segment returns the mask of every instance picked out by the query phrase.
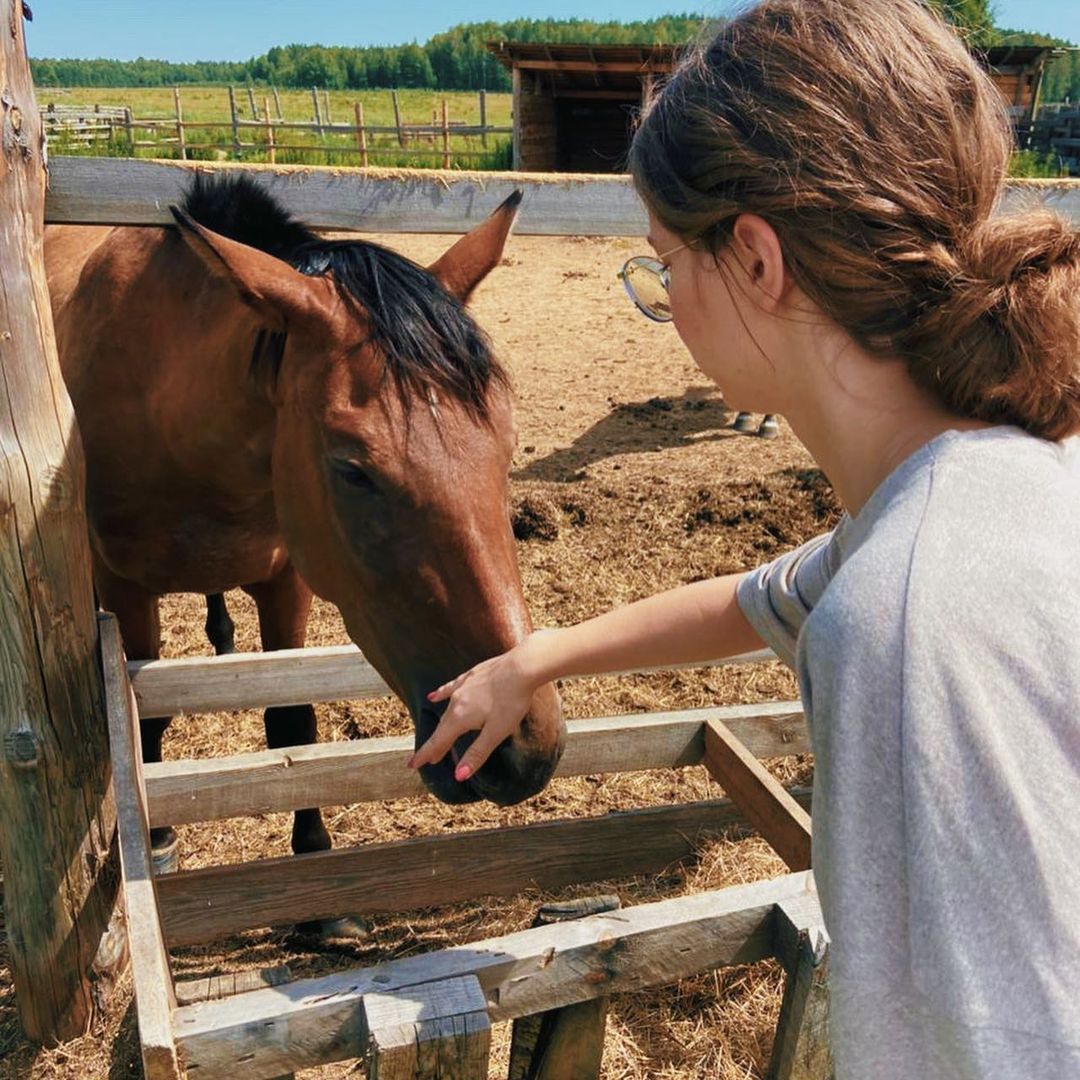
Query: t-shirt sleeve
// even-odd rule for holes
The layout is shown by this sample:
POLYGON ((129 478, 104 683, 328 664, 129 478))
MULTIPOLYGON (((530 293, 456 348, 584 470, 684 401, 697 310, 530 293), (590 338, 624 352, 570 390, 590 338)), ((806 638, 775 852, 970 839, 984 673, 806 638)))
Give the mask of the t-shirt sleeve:
POLYGON ((840 563, 839 540, 849 519, 845 516, 837 528, 812 539, 801 546, 758 568, 740 582, 737 591, 737 601, 747 619, 769 647, 786 663, 794 669, 797 638, 804 622, 817 603, 840 563))

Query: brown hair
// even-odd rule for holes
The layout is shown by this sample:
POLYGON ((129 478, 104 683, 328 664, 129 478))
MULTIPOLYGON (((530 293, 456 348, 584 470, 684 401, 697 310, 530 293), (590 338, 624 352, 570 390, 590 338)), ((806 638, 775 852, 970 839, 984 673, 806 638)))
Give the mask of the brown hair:
POLYGON ((1003 186, 1012 145, 1002 99, 953 32, 916 0, 760 0, 691 52, 643 113, 630 150, 630 168, 645 203, 665 227, 719 255, 740 212, 758 213, 776 229, 790 271, 803 291, 859 344, 875 354, 905 359, 913 379, 960 416, 1019 426, 1054 440, 1080 430, 1080 233, 1051 212, 1035 211, 1008 217, 992 217, 1003 186))

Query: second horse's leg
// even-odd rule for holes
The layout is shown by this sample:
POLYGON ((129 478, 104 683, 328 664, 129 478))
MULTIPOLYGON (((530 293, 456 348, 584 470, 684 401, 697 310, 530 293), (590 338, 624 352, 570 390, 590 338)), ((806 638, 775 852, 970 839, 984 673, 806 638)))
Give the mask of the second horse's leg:
MULTIPOLYGON (((263 651, 304 647, 307 623, 312 603, 312 594, 290 563, 275 577, 266 582, 245 586, 244 590, 253 598, 257 607, 263 651)), ((268 748, 273 749, 315 743, 317 738, 314 708, 309 704, 269 707, 264 711, 264 723, 268 748)), ((297 854, 330 849, 331 839, 323 824, 320 809, 296 810, 292 838, 292 851, 297 854)))
MULTIPOLYGON (((312 600, 311 592, 291 564, 270 581, 244 587, 257 605, 263 651, 303 647, 312 600)), ((317 739, 314 709, 310 704, 266 708, 264 715, 267 744, 270 749, 314 743, 317 739)), ((291 850, 296 854, 328 850, 332 841, 323 822, 320 809, 313 808, 295 811, 291 850)), ((303 924, 298 929, 308 933, 316 933, 325 938, 362 937, 368 932, 361 922, 348 917, 303 924)))

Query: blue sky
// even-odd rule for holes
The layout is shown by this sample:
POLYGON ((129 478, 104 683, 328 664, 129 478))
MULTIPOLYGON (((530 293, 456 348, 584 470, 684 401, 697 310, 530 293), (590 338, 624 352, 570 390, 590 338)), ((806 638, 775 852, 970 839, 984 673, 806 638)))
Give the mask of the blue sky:
MULTIPOLYGON (((139 56, 176 61, 207 59, 243 60, 263 53, 272 46, 296 42, 349 45, 396 44, 413 40, 422 41, 454 24, 467 21, 505 21, 516 17, 616 19, 628 21, 655 17, 669 12, 703 7, 693 2, 670 4, 657 0, 469 0, 453 4, 442 0, 313 0, 305 5, 289 0, 29 0, 35 18, 26 31, 31 56, 131 59, 139 56)), ((998 25, 1049 32, 1080 44, 1080 2, 1076 0, 996 0, 998 25)), ((711 0, 703 6, 709 14, 721 14, 726 4, 711 0)))

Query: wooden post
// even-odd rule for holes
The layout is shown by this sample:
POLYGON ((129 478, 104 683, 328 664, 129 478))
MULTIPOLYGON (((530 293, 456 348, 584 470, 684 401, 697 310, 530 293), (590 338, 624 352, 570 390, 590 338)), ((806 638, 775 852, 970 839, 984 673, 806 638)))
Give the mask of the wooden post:
MULTIPOLYGON (((523 1017, 513 1023, 508 1080, 599 1080, 609 1001, 605 996, 523 1017)), ((541 907, 533 922, 533 928, 617 910, 621 907, 620 899, 613 894, 560 903, 551 903, 541 907)))
POLYGON ((809 895, 777 904, 774 914, 775 953, 787 971, 787 980, 766 1080, 833 1080, 834 1071, 829 1034, 829 940, 824 928, 815 895, 809 895))
POLYGON ((331 103, 328 88, 323 88, 324 114, 324 118, 327 125, 332 127, 333 123, 331 108, 331 103))
POLYGON ((487 1080, 490 1043, 490 1027, 485 996, 475 975, 467 975, 411 987, 397 992, 364 994, 363 1005, 369 1039, 369 1080, 426 1080, 435 1076, 451 1080, 487 1080))
POLYGON ((357 133, 357 143, 360 156, 360 167, 368 167, 368 157, 366 137, 366 132, 364 124, 364 115, 363 104, 359 101, 355 103, 355 118, 357 133))
POLYGON ((0 382, 0 652, 0 848, 7 943, 19 1017, 27 1038, 49 1044, 79 1036, 89 1028, 97 996, 90 972, 98 953, 98 973, 110 978, 127 959, 122 946, 107 957, 105 933, 117 899, 118 864, 110 849, 115 826, 85 510, 84 454, 59 366, 42 256, 45 186, 43 133, 27 60, 20 4, 5 4, 0 54, 0 216, 0 382))
POLYGON ((399 146, 404 148, 405 144, 405 139, 403 131, 399 106, 396 90, 391 90, 392 103, 399 146))
POLYGON ((275 155, 274 130, 269 109, 269 102, 268 98, 264 96, 263 102, 267 144, 268 159, 269 163, 276 164, 275 155))
POLYGON ((174 99, 176 118, 176 124, 177 136, 181 160, 187 160, 185 133, 183 121, 180 90, 178 86, 174 86, 174 99))
POLYGON ((249 84, 247 87, 247 91, 252 120, 258 120, 259 118, 258 108, 256 102, 253 91, 253 87, 249 84))
POLYGON ((512 124, 513 128, 512 137, 512 171, 522 171, 522 99, 523 91, 521 69, 515 64, 512 70, 512 124))
POLYGON ((281 104, 279 93, 276 85, 271 87, 275 102, 277 120, 284 120, 281 104))
POLYGON ((484 149, 488 146, 486 129, 487 125, 486 114, 486 91, 482 88, 479 92, 479 121, 481 129, 481 142, 484 149))
POLYGON ((234 157, 239 159, 241 150, 240 143, 238 123, 238 118, 235 94, 233 86, 229 84, 228 91, 232 130, 232 140, 234 157))
POLYGON ((320 138, 323 134, 323 121, 317 88, 313 86, 311 90, 314 109, 314 119, 320 138))
POLYGON ((109 736, 112 754, 120 854, 128 913, 128 934, 144 1075, 147 1080, 180 1080, 182 1075, 172 1027, 172 1012, 176 1005, 173 977, 158 912, 143 781, 139 721, 115 616, 104 612, 99 619, 109 736))
POLYGON ((442 133, 443 155, 442 164, 444 169, 449 169, 451 166, 450 143, 449 112, 447 99, 442 98, 442 133))
POLYGON ((129 152, 131 157, 136 157, 136 152, 132 111, 130 107, 124 107, 124 120, 125 130, 129 147, 129 152))

